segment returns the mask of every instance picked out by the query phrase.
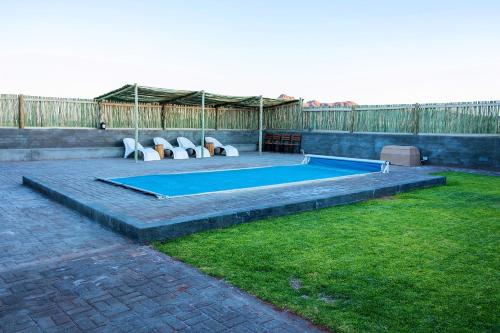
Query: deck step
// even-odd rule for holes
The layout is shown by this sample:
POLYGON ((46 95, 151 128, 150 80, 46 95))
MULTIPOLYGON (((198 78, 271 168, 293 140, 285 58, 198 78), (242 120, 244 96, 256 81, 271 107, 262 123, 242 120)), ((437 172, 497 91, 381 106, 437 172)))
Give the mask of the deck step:
MULTIPOLYGON (((11 161, 28 161, 51 160, 76 159, 111 158, 109 157, 123 157, 124 152, 124 148, 120 147, 85 147, 83 148, 44 148, 22 149, 0 149, 0 162, 11 161)), ((257 144, 232 144, 241 152, 251 152, 257 150, 257 144)))
POLYGON ((257 144, 253 143, 255 144, 230 144, 233 146, 238 149, 239 152, 252 152, 257 150, 257 144))
POLYGON ((0 149, 0 161, 30 161, 47 160, 70 159, 84 159, 99 158, 122 157, 125 149, 121 147, 87 147, 85 148, 44 148, 22 149, 0 149))

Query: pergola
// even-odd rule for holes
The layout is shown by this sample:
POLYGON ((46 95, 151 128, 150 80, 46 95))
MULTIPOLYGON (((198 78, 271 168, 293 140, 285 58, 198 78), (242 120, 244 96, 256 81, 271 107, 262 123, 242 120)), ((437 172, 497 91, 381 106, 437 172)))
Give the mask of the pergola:
MULTIPOLYGON (((136 142, 134 157, 137 162, 138 154, 137 149, 138 137, 139 103, 157 103, 161 105, 170 104, 196 106, 201 106, 201 146, 204 147, 205 135, 205 107, 223 107, 242 108, 246 109, 251 108, 255 108, 259 110, 259 153, 262 153, 262 148, 263 114, 264 108, 273 107, 300 102, 296 99, 287 100, 267 98, 260 96, 231 96, 208 93, 203 90, 199 91, 177 90, 151 87, 127 84, 127 85, 97 97, 94 99, 100 101, 110 101, 130 103, 134 103, 135 144, 136 142)), ((200 150, 203 158, 203 149, 200 150)))

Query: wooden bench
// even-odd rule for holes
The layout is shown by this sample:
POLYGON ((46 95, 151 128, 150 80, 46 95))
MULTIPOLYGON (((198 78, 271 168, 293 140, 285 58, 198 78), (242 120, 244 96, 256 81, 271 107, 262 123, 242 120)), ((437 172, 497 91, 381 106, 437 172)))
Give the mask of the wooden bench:
POLYGON ((263 151, 269 151, 289 153, 299 153, 301 145, 301 134, 290 134, 286 133, 282 134, 278 134, 266 133, 264 139, 263 151))

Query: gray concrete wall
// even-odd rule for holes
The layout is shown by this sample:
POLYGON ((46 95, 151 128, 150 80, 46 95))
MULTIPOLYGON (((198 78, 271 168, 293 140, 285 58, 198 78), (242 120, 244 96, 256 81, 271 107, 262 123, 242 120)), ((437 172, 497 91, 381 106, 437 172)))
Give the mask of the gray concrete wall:
MULTIPOLYGON (((361 158, 378 159, 383 145, 414 145, 420 149, 422 156, 428 156, 430 164, 439 165, 446 165, 470 168, 483 168, 500 170, 500 136, 488 135, 422 135, 372 133, 310 132, 304 131, 302 146, 306 153, 311 153, 361 158)), ((135 131, 128 129, 119 130, 115 129, 102 130, 92 129, 28 129, 0 128, 0 149, 67 148, 90 147, 122 147, 122 138, 127 137, 133 137, 135 131)), ((217 138, 225 144, 256 144, 258 140, 258 131, 252 130, 207 130, 206 134, 217 138)), ((153 146, 153 137, 160 136, 174 143, 177 136, 184 136, 197 143, 200 139, 200 130, 140 130, 140 142, 146 146, 153 146)))
MULTIPOLYGON (((483 168, 500 170, 500 136, 488 135, 420 135, 373 133, 340 133, 303 132, 302 147, 306 153, 342 156, 358 158, 379 159, 382 148, 386 145, 412 145, 418 147, 422 156, 429 157, 429 164, 454 166, 468 168, 483 168)), ((274 133, 279 133, 279 131, 268 131, 274 133)))
MULTIPOLYGON (((28 129, 0 128, 0 149, 64 148, 93 147, 123 147, 122 139, 126 137, 134 137, 134 131, 129 129, 110 129, 106 130, 90 129, 55 129, 51 128, 43 129, 28 129)), ((200 130, 139 130, 139 141, 145 146, 152 146, 154 137, 158 136, 162 137, 171 142, 176 144, 175 139, 180 136, 184 136, 198 144, 201 139, 200 130)), ((224 144, 256 144, 258 141, 258 131, 252 130, 207 130, 206 135, 215 137, 224 144)))

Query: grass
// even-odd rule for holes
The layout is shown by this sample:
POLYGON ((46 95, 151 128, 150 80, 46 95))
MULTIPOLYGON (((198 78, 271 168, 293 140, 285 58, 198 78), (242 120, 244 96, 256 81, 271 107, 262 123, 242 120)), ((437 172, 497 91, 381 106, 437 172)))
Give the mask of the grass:
POLYGON ((200 233, 169 242, 155 244, 157 249, 195 266, 205 273, 218 277, 264 300, 297 313, 316 323, 339 332, 379 331, 418 332, 455 332, 500 331, 500 177, 483 176, 460 173, 443 173, 447 178, 447 186, 413 191, 395 196, 356 204, 330 208, 260 221, 226 229, 200 233))

